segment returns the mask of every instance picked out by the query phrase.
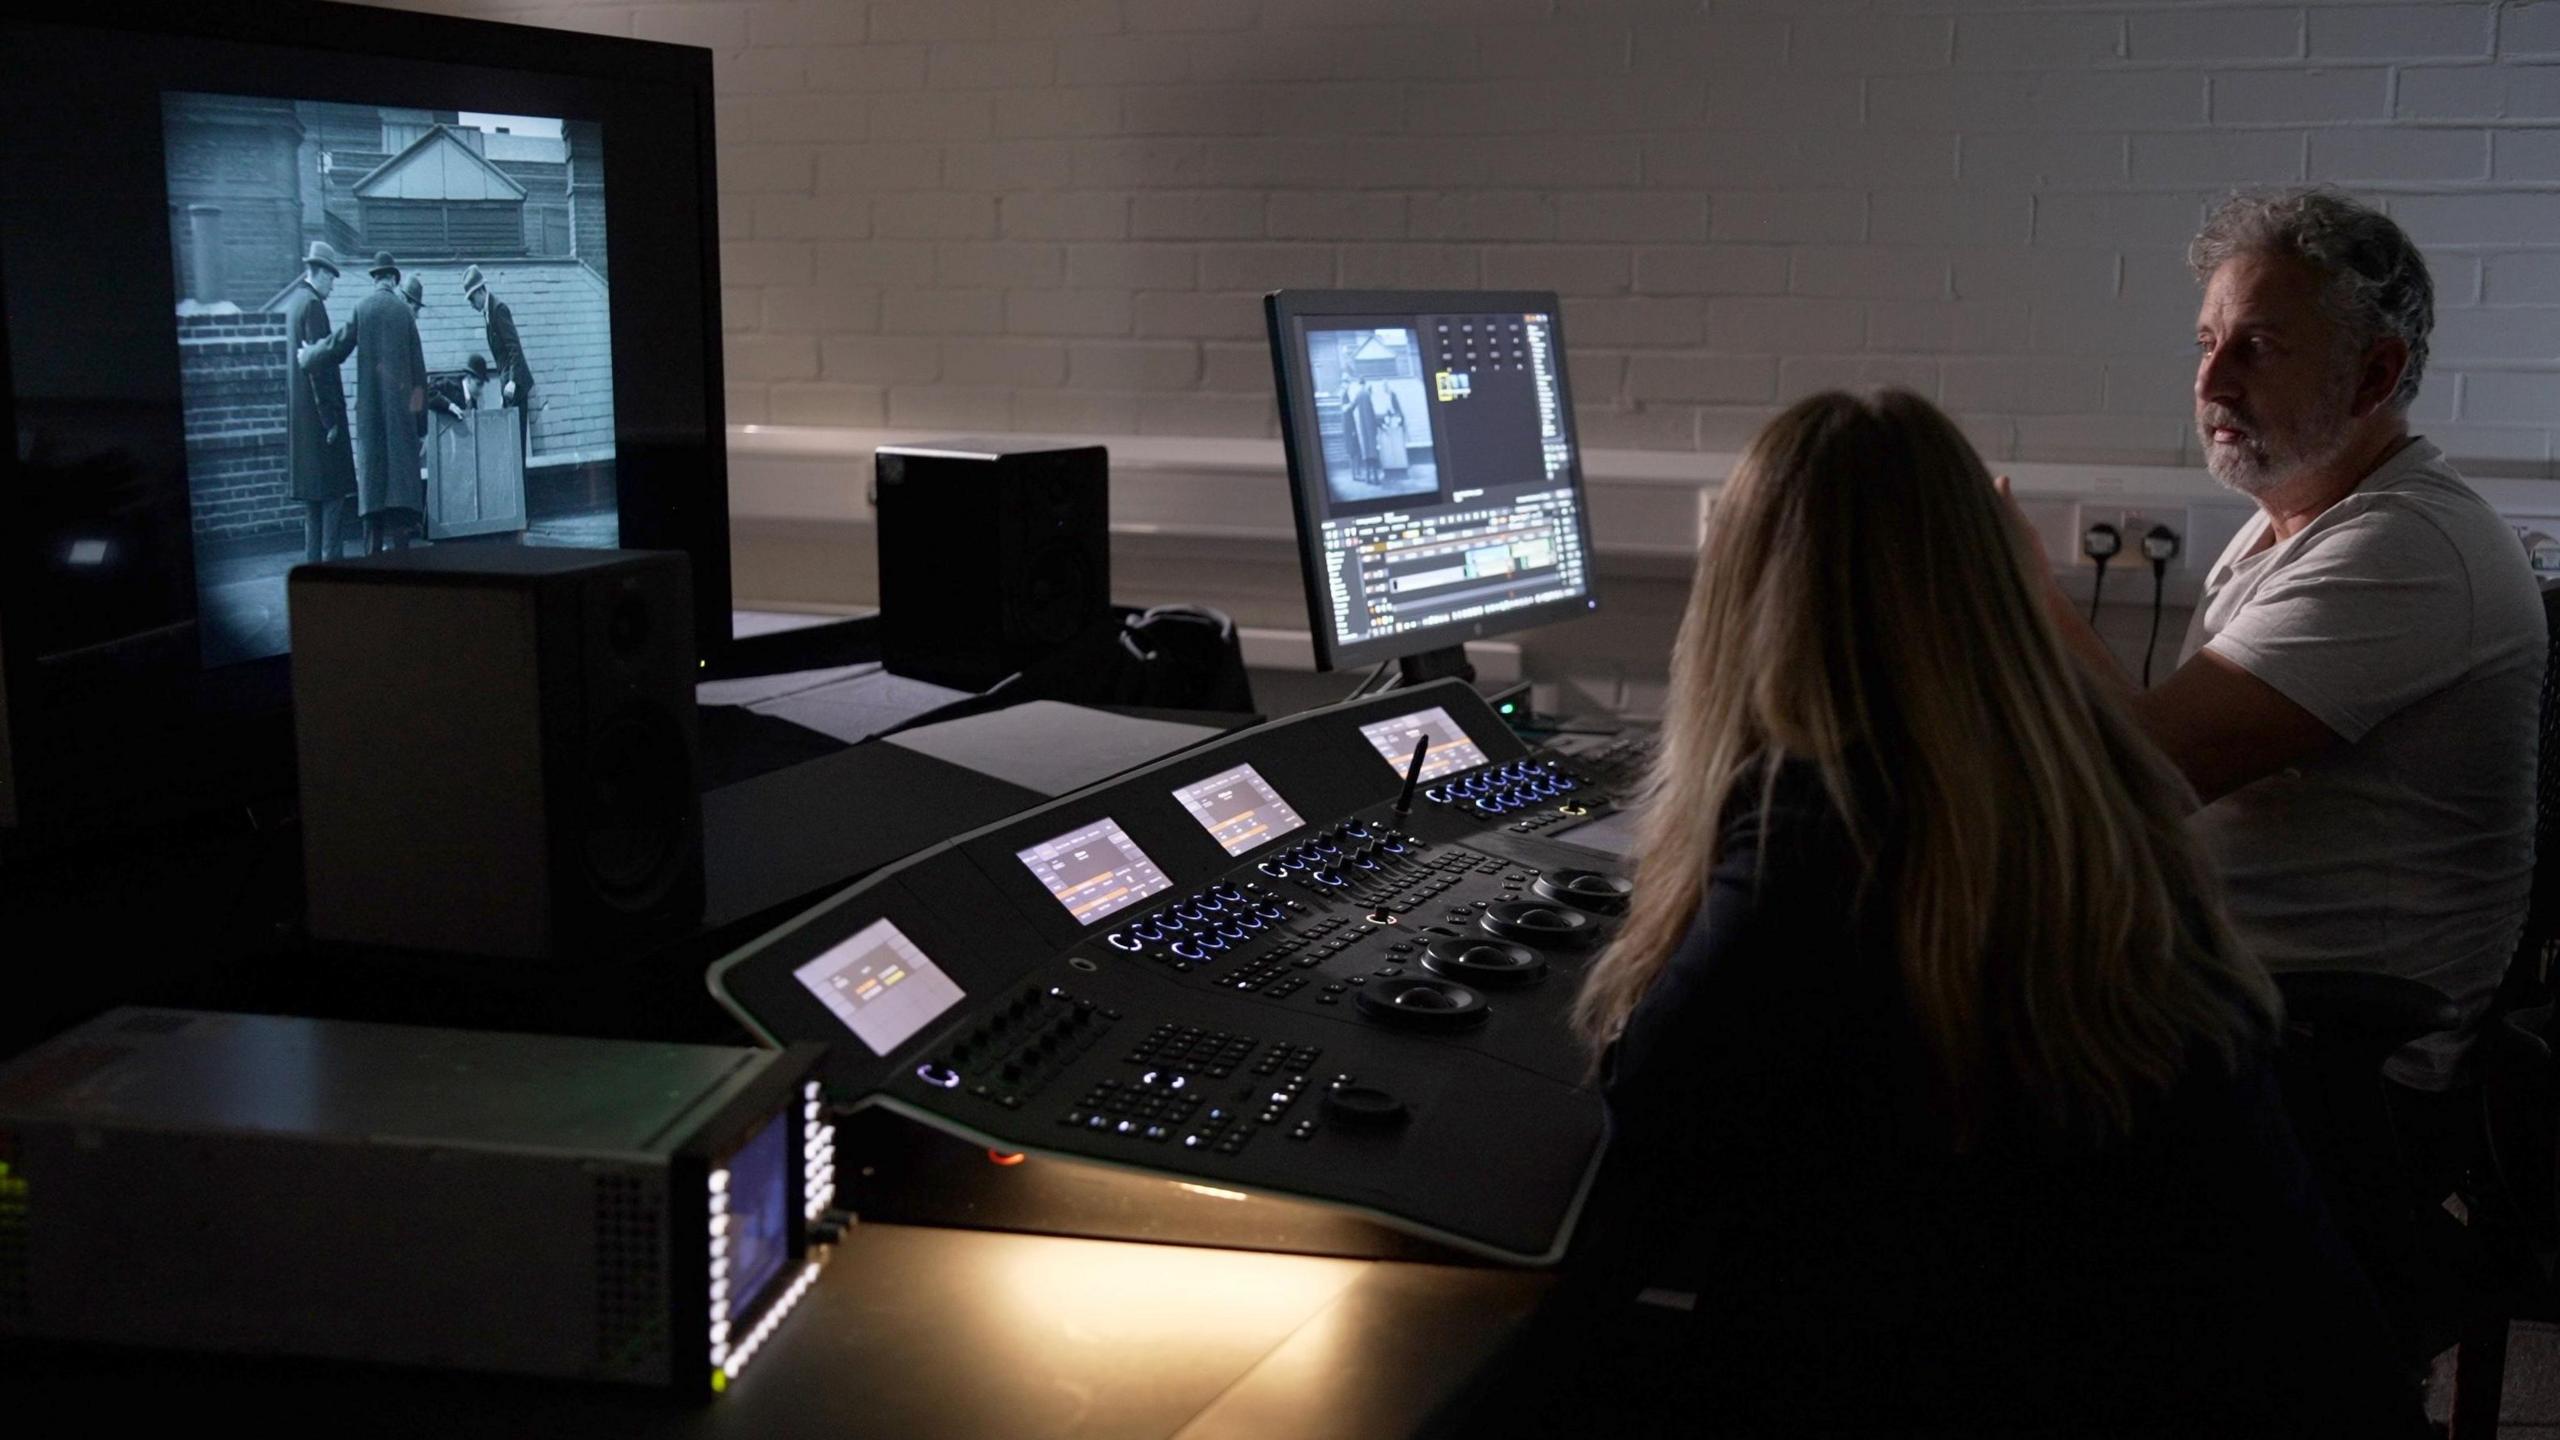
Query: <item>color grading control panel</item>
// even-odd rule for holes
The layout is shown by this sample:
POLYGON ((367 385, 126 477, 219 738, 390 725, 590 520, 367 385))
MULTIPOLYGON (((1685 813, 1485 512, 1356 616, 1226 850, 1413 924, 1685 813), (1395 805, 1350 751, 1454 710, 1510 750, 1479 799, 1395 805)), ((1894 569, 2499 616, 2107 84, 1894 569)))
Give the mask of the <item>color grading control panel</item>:
POLYGON ((1610 811, 1610 788, 1557 757, 1531 754, 1466 685, 1446 682, 1319 710, 1242 732, 939 846, 867 879, 722 961, 711 977, 719 1000, 771 1041, 834 1041, 828 1090, 849 1108, 881 1106, 996 1150, 1090 1160, 1220 1188, 1330 1203, 1449 1246, 1520 1263, 1561 1255, 1606 1136, 1603 1109, 1565 1022, 1581 972, 1627 906, 1628 881, 1537 832, 1610 811), (1395 808, 1416 744, 1427 741, 1410 812, 1395 808))

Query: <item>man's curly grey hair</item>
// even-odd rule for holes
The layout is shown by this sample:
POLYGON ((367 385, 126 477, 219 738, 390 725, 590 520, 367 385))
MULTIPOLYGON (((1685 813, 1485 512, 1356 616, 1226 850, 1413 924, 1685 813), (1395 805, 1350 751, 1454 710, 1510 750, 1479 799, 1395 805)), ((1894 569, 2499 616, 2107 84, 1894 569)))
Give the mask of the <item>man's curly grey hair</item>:
POLYGON ((2380 338, 2398 338, 2408 345, 2408 359, 2389 405, 2404 411, 2418 394, 2428 354, 2433 320, 2433 284, 2423 257, 2404 231, 2386 215, 2338 191, 2318 187, 2241 192, 2218 207, 2189 246, 2187 262, 2201 285, 2223 264, 2240 255, 2282 255, 2305 261, 2323 275, 2322 306, 2341 328, 2342 340, 2358 355, 2380 338))

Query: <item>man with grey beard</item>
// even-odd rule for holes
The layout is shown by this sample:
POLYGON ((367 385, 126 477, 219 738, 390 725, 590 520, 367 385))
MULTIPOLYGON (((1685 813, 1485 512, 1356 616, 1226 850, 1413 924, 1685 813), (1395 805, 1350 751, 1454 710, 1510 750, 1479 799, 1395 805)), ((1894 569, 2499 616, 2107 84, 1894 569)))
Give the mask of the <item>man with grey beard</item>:
MULTIPOLYGON (((2176 672, 2130 702, 2141 723, 2198 792, 2196 824, 2223 869, 2233 922, 2271 969, 2369 969, 2417 978, 2452 997, 2467 1017, 2462 1029, 2419 1040, 2391 1061, 2391 1078, 2418 1091, 2442 1091, 2459 1082, 2462 1056, 2512 957, 2531 887, 2538 709, 2546 642, 2537 583, 2513 530, 2406 421, 2422 377, 2432 322, 2432 285, 2422 256, 2393 220, 2332 190, 2237 195, 2211 216, 2188 254, 2204 293, 2197 323, 2196 424, 2211 473, 2259 507, 2210 569, 2176 672)), ((2123 675, 2069 601, 2052 606, 2075 646, 2106 674, 2123 675)))

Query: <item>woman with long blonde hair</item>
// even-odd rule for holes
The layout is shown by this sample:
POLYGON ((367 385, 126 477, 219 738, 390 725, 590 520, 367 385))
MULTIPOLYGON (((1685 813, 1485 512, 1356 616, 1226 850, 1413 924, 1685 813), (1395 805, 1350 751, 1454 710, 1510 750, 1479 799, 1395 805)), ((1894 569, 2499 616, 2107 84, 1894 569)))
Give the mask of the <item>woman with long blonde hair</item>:
POLYGON ((1581 1368, 1632 1434, 1693 1402, 1713 1409, 1728 1434, 1763 1401, 1771 1429, 1833 1424, 2172 1428, 2182 1433, 2393 1433, 2416 1417, 2369 1292, 2319 1211, 2264 1064, 2279 1022, 2273 983, 2233 938, 2184 817, 2182 784, 2069 651, 2047 615, 2034 542, 1957 428, 1924 399, 1890 391, 1802 400, 1757 436, 1718 497, 1674 655, 1669 706, 1643 808, 1630 918, 1586 975, 1575 1014, 1612 1107, 1612 1153, 1585 1224, 1569 1331, 1607 1356, 1581 1368))

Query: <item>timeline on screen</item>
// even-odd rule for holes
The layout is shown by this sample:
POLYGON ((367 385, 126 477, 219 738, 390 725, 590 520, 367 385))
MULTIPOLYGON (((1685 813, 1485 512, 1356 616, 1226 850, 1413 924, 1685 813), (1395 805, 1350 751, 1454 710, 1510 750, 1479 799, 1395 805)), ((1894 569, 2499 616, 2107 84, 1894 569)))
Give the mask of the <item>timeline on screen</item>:
POLYGON ((1115 821, 1110 817, 1018 852, 1017 857, 1080 924, 1093 924, 1131 904, 1169 888, 1171 882, 1115 821))
POLYGON ((1262 844, 1303 827, 1305 821, 1251 765, 1245 763, 1174 791, 1174 799, 1200 823, 1231 857, 1241 855, 1262 844))
POLYGON ((1430 741, 1420 778, 1425 782, 1486 763, 1487 757, 1442 707, 1434 707, 1359 727, 1363 735, 1402 780, 1418 739, 1427 735, 1430 741))

